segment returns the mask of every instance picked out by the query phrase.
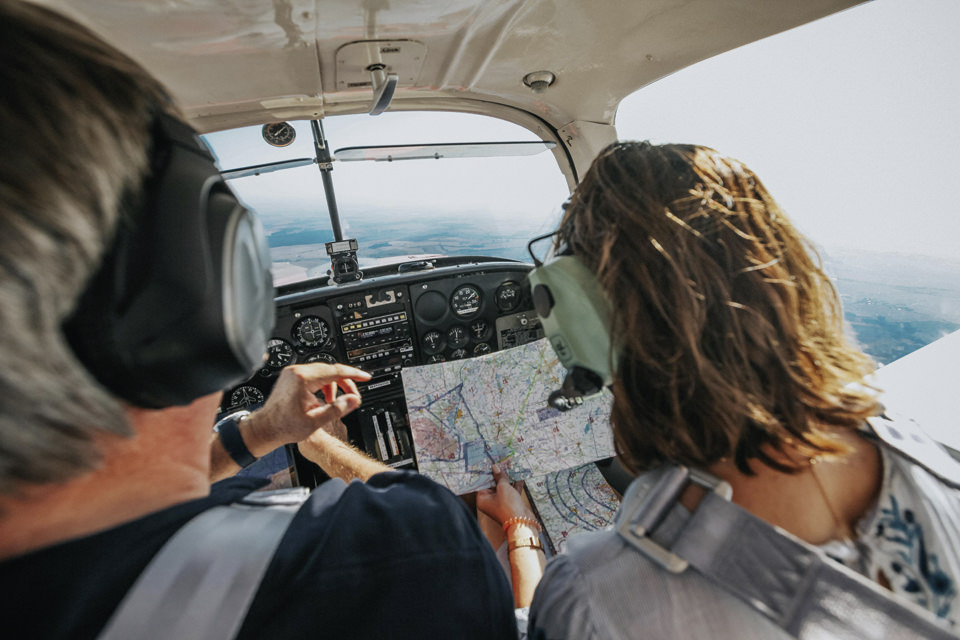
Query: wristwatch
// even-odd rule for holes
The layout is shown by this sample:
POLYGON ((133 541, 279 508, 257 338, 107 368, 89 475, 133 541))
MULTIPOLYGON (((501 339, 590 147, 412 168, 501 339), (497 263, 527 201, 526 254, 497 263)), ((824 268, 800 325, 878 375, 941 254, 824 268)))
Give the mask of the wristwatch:
POLYGON ((242 468, 248 467, 258 460, 252 454, 244 442, 239 431, 239 423, 252 414, 247 410, 239 410, 226 415, 215 423, 214 427, 224 448, 234 462, 242 468))

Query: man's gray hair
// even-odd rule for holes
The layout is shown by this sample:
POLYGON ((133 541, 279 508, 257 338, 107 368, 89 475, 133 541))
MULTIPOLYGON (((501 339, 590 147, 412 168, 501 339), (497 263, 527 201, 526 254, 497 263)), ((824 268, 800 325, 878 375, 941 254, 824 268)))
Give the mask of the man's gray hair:
POLYGON ((86 29, 49 10, 22 2, 0 1, 0 301, 0 495, 16 494, 28 485, 63 481, 99 465, 100 447, 105 434, 130 435, 121 404, 92 378, 67 345, 62 328, 100 262, 126 203, 138 198, 149 163, 151 121, 158 110, 169 109, 165 90, 135 63, 86 29))

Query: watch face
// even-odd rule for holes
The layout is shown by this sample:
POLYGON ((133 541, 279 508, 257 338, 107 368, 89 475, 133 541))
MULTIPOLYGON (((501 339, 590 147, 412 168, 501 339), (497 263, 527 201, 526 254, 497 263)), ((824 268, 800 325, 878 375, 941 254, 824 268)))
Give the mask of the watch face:
POLYGON ((238 423, 251 414, 251 411, 245 409, 241 409, 222 414, 217 416, 217 419, 214 425, 214 431, 219 431, 220 427, 228 422, 238 423))

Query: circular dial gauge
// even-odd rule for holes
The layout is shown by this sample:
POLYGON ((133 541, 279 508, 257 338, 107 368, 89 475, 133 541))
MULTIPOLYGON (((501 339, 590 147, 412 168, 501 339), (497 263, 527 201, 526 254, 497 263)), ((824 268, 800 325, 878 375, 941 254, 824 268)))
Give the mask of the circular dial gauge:
POLYGON ((293 126, 286 122, 265 123, 262 128, 262 138, 269 144, 276 147, 285 147, 290 145, 295 140, 296 132, 293 126))
POLYGON ((471 323, 470 328, 470 332, 473 339, 478 341, 486 339, 489 332, 489 324, 486 320, 478 319, 471 323))
POLYGON ((292 331, 293 337, 301 344, 308 347, 315 347, 324 344, 328 340, 330 333, 329 325, 323 320, 316 316, 306 316, 295 324, 292 331))
POLYGON ((473 355, 482 355, 491 352, 491 348, 489 344, 485 343, 478 343, 473 349, 473 355))
POLYGON ((446 360, 443 354, 435 354, 430 356, 427 360, 428 364, 444 362, 446 360))
POLYGON ((439 331, 433 330, 423 335, 422 342, 425 352, 429 354, 433 354, 442 350, 445 344, 443 336, 439 331))
POLYGON ((268 369, 275 370, 279 370, 295 361, 295 354, 292 346, 285 340, 274 338, 269 341, 267 345, 267 360, 265 365, 268 369))
POLYGON ((336 364, 337 362, 336 358, 331 354, 322 352, 320 353, 314 354, 306 358, 305 362, 309 363, 316 362, 322 362, 332 364, 336 364))
POLYGON ((479 311, 481 300, 481 295, 479 290, 475 287, 471 285, 464 285, 455 290, 451 298, 451 307, 456 314, 461 317, 466 317, 474 314, 479 311))
POLYGON ((453 351, 450 355, 451 359, 455 360, 464 358, 468 355, 466 349, 460 348, 453 351))
POLYGON ((512 311, 519 306, 521 299, 521 286, 517 283, 512 281, 508 281, 501 284, 497 289, 495 293, 496 304, 501 311, 506 312, 512 311))
POLYGON ((469 339, 469 335, 464 327, 457 325, 455 325, 447 331, 447 344, 452 349, 457 349, 466 345, 469 339))
POLYGON ((237 388, 230 394, 230 402, 232 406, 248 407, 254 405, 258 405, 263 403, 265 399, 263 392, 257 388, 249 385, 245 385, 237 388))

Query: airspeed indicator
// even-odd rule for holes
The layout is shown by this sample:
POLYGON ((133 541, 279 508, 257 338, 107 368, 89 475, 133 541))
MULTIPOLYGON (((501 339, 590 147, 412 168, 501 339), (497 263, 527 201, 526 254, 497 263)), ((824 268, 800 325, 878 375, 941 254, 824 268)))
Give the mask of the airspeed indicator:
POLYGON ((481 295, 479 290, 475 287, 471 285, 465 285, 458 288, 453 294, 451 298, 451 308, 458 316, 463 317, 471 316, 479 311, 481 300, 481 295))

